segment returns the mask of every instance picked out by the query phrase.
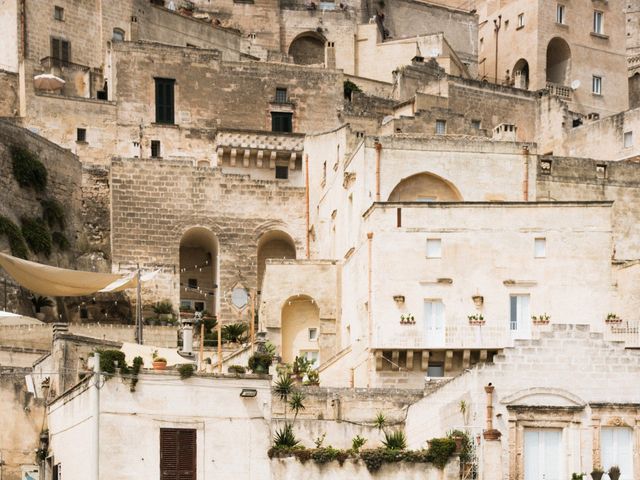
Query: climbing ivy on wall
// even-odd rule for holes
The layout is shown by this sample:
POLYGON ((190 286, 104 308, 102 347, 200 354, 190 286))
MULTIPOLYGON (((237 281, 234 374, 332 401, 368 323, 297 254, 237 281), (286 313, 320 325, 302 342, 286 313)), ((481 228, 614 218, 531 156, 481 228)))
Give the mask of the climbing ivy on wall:
POLYGON ((52 238, 48 229, 41 219, 24 217, 21 219, 22 229, 22 234, 32 252, 37 254, 42 253, 49 257, 51 253, 52 243, 52 238))
POLYGON ((0 235, 5 235, 8 239, 12 255, 18 257, 26 259, 28 255, 28 252, 23 235, 19 227, 8 218, 0 215, 0 235))
POLYGON ((10 150, 12 159, 13 174, 19 185, 24 188, 31 187, 38 192, 44 191, 46 187, 48 174, 45 166, 37 157, 34 153, 20 146, 12 146, 10 150))

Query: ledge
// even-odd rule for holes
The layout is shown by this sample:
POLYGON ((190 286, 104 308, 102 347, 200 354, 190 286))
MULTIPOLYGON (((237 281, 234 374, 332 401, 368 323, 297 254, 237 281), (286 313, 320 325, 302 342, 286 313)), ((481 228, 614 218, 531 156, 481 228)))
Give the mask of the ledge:
POLYGON ((609 40, 609 36, 605 34, 602 34, 594 32, 590 32, 590 35, 593 37, 605 40, 609 40))

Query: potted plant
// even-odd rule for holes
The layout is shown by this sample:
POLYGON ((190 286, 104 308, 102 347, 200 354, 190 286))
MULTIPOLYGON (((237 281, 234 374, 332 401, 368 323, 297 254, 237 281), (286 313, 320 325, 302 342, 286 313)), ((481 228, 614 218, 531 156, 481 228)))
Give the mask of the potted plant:
POLYGON ((272 357, 270 354, 257 352, 249 358, 248 362, 248 366, 250 370, 254 373, 259 374, 268 373, 269 368, 272 362, 272 357))
POLYGON ((403 324, 415 324, 415 318, 413 314, 409 313, 405 314, 402 314, 401 317, 400 323, 403 324))
POLYGON ((172 316, 173 310, 172 303, 167 300, 163 300, 165 301, 158 302, 154 305, 153 310, 161 321, 168 321, 172 316))
POLYGON ((550 321, 550 315, 544 313, 537 316, 536 315, 532 315, 531 319, 533 324, 544 325, 548 324, 550 321))
POLYGON ((473 325, 483 325, 485 322, 484 317, 481 313, 477 313, 477 314, 468 315, 468 319, 470 324, 473 325))
POLYGON ((615 313, 612 312, 608 313, 605 321, 607 322, 605 323, 619 323, 623 320, 615 313))
POLYGON ((45 314, 40 310, 44 307, 51 307, 54 305, 52 300, 50 298, 43 296, 37 295, 31 297, 31 301, 34 307, 36 319, 43 321, 45 318, 45 314))
POLYGON ((618 466, 614 465, 609 468, 608 474, 611 480, 619 480, 621 472, 620 473, 620 469, 618 466))
POLYGON ((601 479, 604 474, 604 470, 599 466, 594 466, 594 467, 591 473, 591 476, 593 480, 601 480, 601 479))
POLYGON ((165 358, 158 356, 157 350, 155 351, 154 351, 152 355, 153 361, 153 369, 156 370, 165 370, 167 365, 167 361, 165 358))

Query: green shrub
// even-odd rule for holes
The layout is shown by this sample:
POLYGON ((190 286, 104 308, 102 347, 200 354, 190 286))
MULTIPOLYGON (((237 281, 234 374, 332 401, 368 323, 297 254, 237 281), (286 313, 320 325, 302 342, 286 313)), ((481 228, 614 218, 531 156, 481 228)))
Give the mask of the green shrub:
MULTIPOLYGON (((337 459, 342 452, 341 451, 330 446, 326 447, 322 447, 312 450, 311 457, 316 463, 320 464, 324 464, 337 459)), ((341 463, 344 463, 344 458, 341 463)))
POLYGON ((16 146, 12 146, 11 150, 13 173, 14 177, 20 186, 24 188, 32 187, 36 191, 41 192, 45 190, 47 183, 47 171, 44 165, 38 159, 34 153, 22 147, 16 146))
POLYGON ((390 433, 386 431, 384 433, 385 438, 382 442, 386 449, 393 450, 402 450, 406 449, 407 445, 406 438, 404 431, 400 430, 397 430, 390 433))
POLYGON ((228 368, 228 373, 241 374, 247 373, 246 372, 246 368, 242 366, 238 365, 230 365, 228 368))
POLYGON ((455 441, 450 438, 435 438, 430 440, 427 454, 428 460, 442 470, 448 461, 449 457, 455 452, 456 446, 455 441))
POLYGON ((404 452, 396 450, 391 450, 384 448, 375 449, 363 450, 360 453, 360 457, 364 462, 368 470, 373 473, 380 469, 383 463, 392 463, 401 461, 404 457, 404 452))
POLYGON ((64 234, 60 232, 53 232, 52 235, 52 240, 53 244, 57 246, 60 251, 66 251, 70 249, 70 243, 64 234))
POLYGON ((22 226, 22 234, 26 242, 29 246, 32 252, 36 254, 42 253, 49 257, 51 253, 52 244, 52 240, 50 232, 40 219, 23 217, 21 220, 22 226))
MULTIPOLYGON (((287 402, 289 395, 293 393, 294 389, 294 382, 290 375, 286 374, 280 374, 277 379, 274 383, 273 392, 279 396, 280 400, 287 402)), ((249 366, 251 369, 251 357, 249 362, 249 366)))
POLYGON ((0 235, 6 235, 9 242, 12 255, 21 258, 26 259, 28 255, 27 247, 22 233, 18 226, 6 217, 0 215, 0 235))
POLYGON ((254 373, 266 373, 271 365, 273 360, 271 356, 267 354, 257 352, 249 358, 248 362, 248 366, 250 370, 254 373))
POLYGON ((119 350, 107 349, 97 349, 96 352, 100 354, 100 368, 103 373, 115 374, 116 370, 116 363, 123 373, 128 372, 128 367, 125 358, 125 353, 119 350))
POLYGON ((138 380, 138 376, 141 369, 143 365, 143 360, 141 356, 136 356, 133 361, 132 370, 131 374, 132 374, 130 389, 131 393, 135 391, 138 380))
POLYGON ((236 343, 240 342, 243 338, 248 326, 247 324, 239 323, 231 324, 222 326, 222 338, 229 342, 236 343))
POLYGON ((274 447, 283 448, 293 448, 299 445, 299 440, 295 436, 292 424, 286 423, 283 428, 276 430, 274 437, 274 447))
POLYGON ((182 364, 177 369, 180 375, 180 378, 183 380, 187 379, 193 376, 195 372, 195 369, 193 364, 182 364))
POLYGON ((359 435, 355 435, 357 436, 352 439, 352 447, 351 447, 354 452, 359 452, 360 449, 364 446, 367 441, 368 440, 364 438, 359 435))
POLYGON ((467 433, 463 431, 459 430, 453 430, 447 433, 447 438, 455 439, 457 437, 462 438, 460 455, 459 457, 462 464, 470 462, 472 455, 472 450, 473 448, 471 439, 467 433))
POLYGON ((57 227, 64 231, 65 227, 65 211, 63 205, 54 199, 45 199, 41 201, 43 214, 43 218, 50 228, 54 228, 57 227))
POLYGON ((353 91, 354 92, 361 92, 361 91, 360 87, 353 82, 349 80, 345 80, 343 83, 343 88, 344 98, 351 100, 353 91))
POLYGON ((154 314, 155 313, 159 315, 162 314, 169 314, 173 313, 173 307, 171 302, 167 300, 163 300, 165 301, 157 302, 153 307, 154 314))

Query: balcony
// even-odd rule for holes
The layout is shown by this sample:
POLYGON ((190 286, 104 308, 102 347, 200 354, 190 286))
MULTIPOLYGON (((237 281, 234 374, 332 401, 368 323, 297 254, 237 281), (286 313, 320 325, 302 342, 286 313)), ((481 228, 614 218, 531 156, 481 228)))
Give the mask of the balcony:
POLYGON ((605 330, 604 336, 605 340, 624 342, 626 348, 640 348, 640 322, 621 321, 620 323, 611 323, 605 330))
POLYGON ((50 73, 62 79, 66 82, 64 86, 59 92, 60 95, 70 97, 106 99, 106 98, 100 98, 102 93, 107 94, 101 91, 103 84, 103 74, 101 69, 75 63, 52 57, 46 57, 39 61, 44 73, 50 73))
POLYGON ((572 96, 572 91, 571 87, 558 84, 550 82, 547 82, 546 86, 546 90, 548 91, 550 95, 562 98, 568 100, 570 100, 572 96))

